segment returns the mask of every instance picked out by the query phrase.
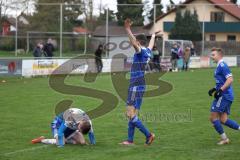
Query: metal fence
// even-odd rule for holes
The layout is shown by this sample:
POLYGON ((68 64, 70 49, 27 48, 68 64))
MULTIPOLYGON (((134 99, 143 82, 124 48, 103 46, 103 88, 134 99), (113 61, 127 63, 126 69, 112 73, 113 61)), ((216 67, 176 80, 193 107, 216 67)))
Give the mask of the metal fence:
POLYGON ((184 16, 185 10, 190 10, 192 14, 195 8, 197 12, 199 21, 199 26, 201 30, 201 41, 192 41, 188 39, 180 39, 176 41, 184 42, 181 46, 185 47, 185 41, 188 45, 193 44, 197 55, 207 55, 212 47, 221 47, 229 55, 236 55, 240 54, 240 8, 236 5, 228 3, 220 4, 215 4, 209 3, 205 4, 193 1, 191 4, 169 5, 164 5, 162 10, 164 14, 159 14, 159 5, 143 4, 136 4, 100 5, 93 5, 89 8, 80 4, 67 4, 63 3, 37 4, 33 10, 35 12, 20 14, 21 7, 11 9, 12 15, 7 15, 1 22, 0 49, 0 56, 4 56, 9 57, 13 56, 32 57, 32 52, 38 43, 45 44, 50 37, 53 41, 55 49, 54 54, 55 57, 73 57, 82 54, 93 54, 99 44, 103 44, 105 49, 105 53, 104 57, 111 57, 117 54, 122 53, 132 56, 134 51, 131 46, 123 26, 123 20, 129 15, 134 22, 132 29, 134 34, 144 33, 148 37, 156 30, 161 29, 163 32, 162 38, 158 38, 156 44, 158 49, 164 56, 168 56, 171 48, 169 35, 173 27, 177 8, 179 8, 184 16), (135 11, 134 15, 125 13, 128 10, 135 11), (38 15, 38 21, 34 20, 34 15, 38 15), (150 14, 153 18, 149 18, 150 14))

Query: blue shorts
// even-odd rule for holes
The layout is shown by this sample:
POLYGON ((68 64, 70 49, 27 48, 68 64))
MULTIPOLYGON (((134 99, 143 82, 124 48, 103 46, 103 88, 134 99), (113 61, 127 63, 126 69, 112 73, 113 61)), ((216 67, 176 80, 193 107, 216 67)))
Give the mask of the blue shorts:
POLYGON ((128 91, 127 105, 129 106, 133 106, 137 109, 139 110, 142 103, 142 98, 144 94, 145 90, 145 85, 140 85, 142 86, 129 86, 128 91))
POLYGON ((65 131, 64 132, 64 136, 66 139, 70 137, 72 134, 76 132, 76 130, 71 129, 67 127, 65 131))
POLYGON ((218 100, 214 99, 214 101, 212 103, 211 108, 211 112, 227 113, 228 115, 230 114, 230 110, 232 102, 233 101, 230 101, 224 98, 225 97, 220 97, 218 100))

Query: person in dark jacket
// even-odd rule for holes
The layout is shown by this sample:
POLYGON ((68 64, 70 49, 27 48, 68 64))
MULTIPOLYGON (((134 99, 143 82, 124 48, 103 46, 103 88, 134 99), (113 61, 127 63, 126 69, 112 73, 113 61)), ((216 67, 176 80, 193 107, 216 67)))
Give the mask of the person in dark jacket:
POLYGON ((176 43, 175 42, 171 50, 171 59, 172 69, 173 73, 175 71, 177 71, 177 60, 179 59, 178 52, 178 48, 176 43))
POLYGON ((33 52, 33 56, 36 58, 38 58, 42 56, 43 51, 42 48, 43 50, 43 45, 40 43, 38 43, 33 52))
POLYGON ((160 63, 160 59, 159 61, 160 55, 160 54, 156 46, 154 46, 152 52, 153 56, 153 60, 154 68, 158 70, 159 72, 161 70, 160 63))
POLYGON ((43 49, 44 51, 44 55, 47 57, 51 58, 55 55, 53 53, 54 51, 54 47, 52 43, 52 39, 50 38, 49 38, 47 43, 45 44, 43 49))
POLYGON ((98 47, 98 48, 95 52, 95 64, 96 62, 97 71, 98 73, 102 71, 103 66, 102 59, 103 45, 100 44, 98 47))

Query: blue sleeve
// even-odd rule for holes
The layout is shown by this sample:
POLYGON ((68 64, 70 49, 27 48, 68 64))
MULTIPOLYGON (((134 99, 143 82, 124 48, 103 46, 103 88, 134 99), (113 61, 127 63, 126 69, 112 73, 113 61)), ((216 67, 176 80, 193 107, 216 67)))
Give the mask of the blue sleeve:
POLYGON ((173 48, 171 50, 171 54, 178 54, 178 50, 177 50, 173 48))
POLYGON ((227 78, 232 77, 232 74, 229 68, 226 64, 222 63, 220 64, 221 66, 223 76, 227 79, 227 78))
POLYGON ((93 131, 90 131, 88 134, 89 140, 91 144, 95 145, 96 144, 95 137, 93 131))
POLYGON ((65 121, 63 121, 58 131, 58 144, 57 144, 59 147, 63 147, 64 145, 64 132, 66 129, 67 128, 64 122, 65 121))
POLYGON ((52 122, 51 125, 52 133, 53 137, 57 134, 58 134, 59 123, 60 125, 62 122, 62 121, 57 115, 52 122))
POLYGON ((57 133, 57 117, 55 117, 53 121, 51 123, 52 134, 54 137, 57 133))
POLYGON ((88 134, 89 140, 91 144, 95 145, 96 143, 95 136, 94 135, 93 128, 91 120, 90 119, 91 128, 88 134))
POLYGON ((149 49, 148 47, 145 49, 141 49, 143 54, 144 54, 144 57, 149 58, 150 58, 152 53, 151 49, 149 49))

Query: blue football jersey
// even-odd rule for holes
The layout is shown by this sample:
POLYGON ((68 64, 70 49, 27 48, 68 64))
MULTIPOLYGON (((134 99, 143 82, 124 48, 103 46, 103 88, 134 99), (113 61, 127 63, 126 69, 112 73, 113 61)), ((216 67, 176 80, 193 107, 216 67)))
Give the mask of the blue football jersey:
POLYGON ((141 49, 140 53, 135 53, 133 59, 133 63, 131 67, 130 80, 130 85, 138 86, 141 85, 145 85, 145 78, 144 80, 145 68, 147 63, 150 59, 151 55, 151 50, 148 48, 141 48, 141 49))
MULTIPOLYGON (((223 86, 227 79, 228 78, 232 76, 232 74, 227 64, 222 60, 221 59, 218 63, 217 67, 215 71, 214 77, 215 77, 216 84, 216 88, 217 90, 221 88, 223 86)), ((223 97, 227 99, 228 100, 233 101, 234 97, 232 85, 230 85, 223 93, 223 97)))

